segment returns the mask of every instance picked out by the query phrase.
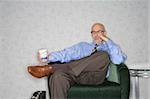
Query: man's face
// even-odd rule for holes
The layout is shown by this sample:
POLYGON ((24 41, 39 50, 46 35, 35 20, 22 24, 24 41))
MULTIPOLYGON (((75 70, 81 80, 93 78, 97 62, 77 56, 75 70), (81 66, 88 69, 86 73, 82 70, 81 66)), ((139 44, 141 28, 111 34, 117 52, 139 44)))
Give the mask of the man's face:
POLYGON ((105 36, 106 34, 104 26, 97 24, 98 25, 94 25, 91 30, 91 34, 94 41, 94 42, 98 44, 102 42, 101 36, 105 36))

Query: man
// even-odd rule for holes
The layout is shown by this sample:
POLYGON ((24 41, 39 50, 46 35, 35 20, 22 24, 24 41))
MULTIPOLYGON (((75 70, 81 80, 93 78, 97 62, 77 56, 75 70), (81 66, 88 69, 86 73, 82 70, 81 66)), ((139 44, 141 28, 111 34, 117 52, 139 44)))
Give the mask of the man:
POLYGON ((51 99, 66 99, 67 97, 67 92, 70 87, 74 84, 76 83, 83 84, 95 84, 95 85, 103 83, 103 82, 106 76, 107 78, 109 73, 108 66, 110 61, 114 63, 115 64, 119 64, 125 61, 126 57, 124 53, 123 53, 118 45, 114 43, 111 39, 107 37, 107 34, 104 25, 100 23, 96 23, 92 26, 91 31, 91 35, 93 39, 93 43, 82 42, 60 51, 52 52, 49 55, 48 59, 48 63, 55 62, 59 62, 63 64, 54 64, 42 66, 29 66, 28 69, 29 73, 35 77, 39 78, 51 75, 49 81, 51 99))

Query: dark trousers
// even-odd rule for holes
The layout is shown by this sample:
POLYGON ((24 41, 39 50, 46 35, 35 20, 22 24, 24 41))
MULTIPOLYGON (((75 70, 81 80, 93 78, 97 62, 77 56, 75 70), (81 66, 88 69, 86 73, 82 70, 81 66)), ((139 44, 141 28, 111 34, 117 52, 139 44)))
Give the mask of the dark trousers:
POLYGON ((103 51, 100 51, 95 53, 90 56, 83 58, 79 60, 73 61, 63 64, 55 64, 51 65, 55 68, 55 72, 49 77, 48 85, 49 84, 50 99, 67 99, 67 92, 70 87, 74 84, 76 83, 81 84, 91 85, 95 85, 103 83, 104 80, 106 75, 107 67, 109 63, 110 62, 109 57, 107 53, 103 51))

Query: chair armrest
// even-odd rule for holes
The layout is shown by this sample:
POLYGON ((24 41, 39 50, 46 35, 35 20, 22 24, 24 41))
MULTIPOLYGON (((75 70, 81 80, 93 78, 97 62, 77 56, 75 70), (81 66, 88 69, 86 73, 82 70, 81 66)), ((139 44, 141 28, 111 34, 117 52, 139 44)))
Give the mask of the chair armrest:
POLYGON ((121 94, 121 99, 129 99, 130 89, 130 75, 129 70, 127 66, 125 64, 121 63, 120 65, 117 65, 117 68, 120 75, 120 80, 121 94))

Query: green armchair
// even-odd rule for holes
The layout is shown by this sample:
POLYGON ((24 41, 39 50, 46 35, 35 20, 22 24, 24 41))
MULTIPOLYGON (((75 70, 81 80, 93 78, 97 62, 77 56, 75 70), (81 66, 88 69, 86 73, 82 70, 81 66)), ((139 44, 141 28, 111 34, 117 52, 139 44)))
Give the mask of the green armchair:
POLYGON ((116 65, 111 63, 109 67, 110 67, 110 75, 104 82, 104 83, 97 85, 82 85, 76 84, 71 87, 68 92, 68 99, 129 99, 130 87, 130 77, 129 70, 125 64, 116 65))

